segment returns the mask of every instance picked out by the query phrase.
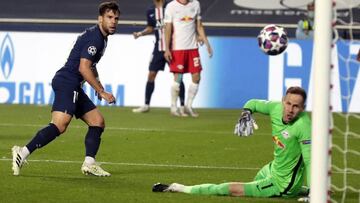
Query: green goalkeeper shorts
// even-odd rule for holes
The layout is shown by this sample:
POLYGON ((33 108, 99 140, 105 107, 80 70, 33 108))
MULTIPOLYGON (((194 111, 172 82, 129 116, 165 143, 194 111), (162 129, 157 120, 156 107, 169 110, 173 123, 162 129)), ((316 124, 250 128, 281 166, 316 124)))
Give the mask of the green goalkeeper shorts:
POLYGON ((255 177, 253 182, 246 183, 244 184, 245 196, 260 197, 266 197, 279 196, 280 192, 279 188, 275 185, 274 180, 271 178, 270 173, 270 164, 267 164, 259 171, 255 177))

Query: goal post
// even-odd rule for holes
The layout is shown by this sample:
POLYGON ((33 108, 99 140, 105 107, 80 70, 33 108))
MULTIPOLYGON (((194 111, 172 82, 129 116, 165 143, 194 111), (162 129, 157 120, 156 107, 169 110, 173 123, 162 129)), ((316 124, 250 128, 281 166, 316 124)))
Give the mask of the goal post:
POLYGON ((311 202, 320 203, 326 203, 329 199, 328 195, 329 185, 329 165, 330 161, 329 154, 330 118, 331 118, 330 107, 330 81, 331 59, 332 35, 332 10, 333 2, 329 0, 315 0, 314 45, 313 60, 314 64, 313 92, 312 117, 312 133, 311 156, 311 186, 310 190, 311 196, 311 202))

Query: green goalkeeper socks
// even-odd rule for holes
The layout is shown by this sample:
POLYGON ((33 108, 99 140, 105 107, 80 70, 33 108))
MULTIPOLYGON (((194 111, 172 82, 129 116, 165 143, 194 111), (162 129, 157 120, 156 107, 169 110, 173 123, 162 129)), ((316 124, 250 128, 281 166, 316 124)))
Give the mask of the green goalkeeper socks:
POLYGON ((184 191, 186 193, 194 194, 207 195, 230 195, 229 188, 229 183, 224 183, 222 184, 204 184, 191 186, 187 186, 184 191))

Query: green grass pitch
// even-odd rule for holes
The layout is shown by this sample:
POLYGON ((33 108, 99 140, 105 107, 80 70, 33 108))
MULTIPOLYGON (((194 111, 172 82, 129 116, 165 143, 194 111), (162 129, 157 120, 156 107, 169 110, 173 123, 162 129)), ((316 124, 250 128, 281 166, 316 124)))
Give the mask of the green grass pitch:
MULTIPOLYGON (((3 105, 0 108, 0 202, 182 202, 297 202, 296 199, 279 199, 243 198, 212 196, 204 196, 169 193, 155 193, 151 192, 152 185, 157 182, 169 183, 177 182, 189 185, 204 183, 218 183, 234 181, 251 181, 260 167, 272 160, 273 145, 270 134, 271 130, 268 117, 256 113, 255 117, 260 128, 251 137, 238 137, 233 134, 233 127, 239 115, 240 110, 199 109, 200 118, 177 118, 170 116, 169 109, 153 108, 149 114, 133 114, 130 108, 99 107, 105 118, 107 127, 102 137, 102 141, 96 161, 103 162, 102 167, 111 173, 111 177, 102 178, 82 175, 80 169, 84 156, 84 137, 87 130, 86 126, 82 121, 74 119, 66 132, 44 148, 36 151, 29 157, 29 164, 22 168, 20 176, 16 177, 12 175, 11 166, 11 154, 10 150, 13 145, 25 145, 34 135, 38 130, 50 121, 50 106, 3 105)), ((359 170, 360 166, 359 157, 349 155, 346 163, 342 155, 334 149, 332 162, 340 166, 346 164, 352 168, 359 170)), ((360 188, 360 175, 356 173, 350 173, 346 176, 348 184, 355 188, 360 188)), ((343 188, 342 182, 345 178, 341 173, 333 172, 332 177, 333 184, 343 188)), ((347 145, 355 150, 360 151, 360 139, 351 136, 347 145)), ((359 202, 359 193, 347 191, 346 202, 359 202)), ((335 132, 333 142, 342 146, 345 144, 343 137, 335 132)), ((356 120, 350 121, 353 131, 360 133, 360 126, 356 120)), ((344 119, 335 115, 335 120, 345 130, 344 119)), ((335 192, 332 197, 339 200, 342 196, 342 192, 335 192)))

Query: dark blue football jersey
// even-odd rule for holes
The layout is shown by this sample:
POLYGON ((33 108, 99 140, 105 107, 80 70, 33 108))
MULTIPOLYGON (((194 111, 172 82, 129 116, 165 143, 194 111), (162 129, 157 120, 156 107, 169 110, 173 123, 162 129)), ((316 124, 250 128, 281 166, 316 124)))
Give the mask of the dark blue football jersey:
POLYGON ((100 59, 103 55, 106 48, 107 42, 107 37, 103 36, 98 25, 96 25, 87 29, 82 33, 78 37, 74 45, 64 66, 59 70, 57 72, 55 76, 56 78, 64 81, 65 82, 70 83, 75 85, 79 85, 84 79, 79 71, 80 59, 85 58, 92 61, 92 67, 96 67, 96 65, 100 59))
POLYGON ((147 11, 147 26, 150 26, 154 28, 155 30, 155 36, 156 40, 155 43, 155 48, 153 49, 157 49, 159 51, 165 51, 165 35, 164 18, 165 8, 168 3, 168 1, 165 1, 163 8, 156 8, 155 5, 152 5, 147 11))

